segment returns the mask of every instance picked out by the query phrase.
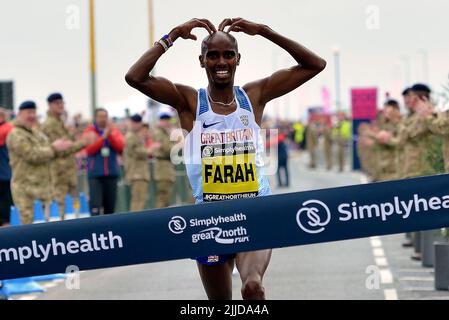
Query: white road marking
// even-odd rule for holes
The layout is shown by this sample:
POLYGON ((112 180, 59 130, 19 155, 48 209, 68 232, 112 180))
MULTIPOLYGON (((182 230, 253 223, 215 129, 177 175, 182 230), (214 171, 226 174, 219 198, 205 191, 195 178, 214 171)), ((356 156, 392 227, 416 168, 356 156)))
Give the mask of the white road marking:
POLYGON ((384 289, 384 294, 385 300, 398 300, 398 297, 396 289, 384 289))
POLYGON ((403 277, 398 279, 401 281, 416 281, 429 282, 433 282, 434 280, 434 278, 432 277, 403 277))
POLYGON ((435 288, 433 287, 406 287, 402 290, 407 291, 422 291, 426 292, 430 291, 434 292, 435 290, 435 288))
POLYGON ((393 276, 390 270, 388 269, 381 269, 379 270, 381 279, 381 283, 385 284, 389 284, 393 283, 393 276))
POLYGON ((17 299, 18 300, 33 300, 37 299, 37 296, 33 295, 25 295, 27 296, 23 296, 17 299))
POLYGON ((379 239, 371 239, 373 238, 370 239, 371 245, 373 248, 377 248, 382 247, 382 241, 379 239))
POLYGON ((387 267, 388 265, 387 259, 384 257, 377 257, 379 258, 375 258, 376 264, 377 266, 382 267, 387 267))
POLYGON ((385 253, 383 249, 384 248, 374 248, 373 251, 374 257, 385 257, 385 253))

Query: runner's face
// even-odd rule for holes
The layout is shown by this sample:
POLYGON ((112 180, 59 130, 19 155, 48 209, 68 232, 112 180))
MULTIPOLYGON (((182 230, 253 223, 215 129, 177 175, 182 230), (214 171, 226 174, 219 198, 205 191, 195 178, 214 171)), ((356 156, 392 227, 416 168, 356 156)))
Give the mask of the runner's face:
POLYGON ((235 72, 240 59, 240 54, 238 54, 236 46, 228 36, 218 34, 209 40, 207 50, 204 55, 200 57, 202 67, 206 69, 207 76, 210 83, 214 83, 220 85, 233 84, 235 72))

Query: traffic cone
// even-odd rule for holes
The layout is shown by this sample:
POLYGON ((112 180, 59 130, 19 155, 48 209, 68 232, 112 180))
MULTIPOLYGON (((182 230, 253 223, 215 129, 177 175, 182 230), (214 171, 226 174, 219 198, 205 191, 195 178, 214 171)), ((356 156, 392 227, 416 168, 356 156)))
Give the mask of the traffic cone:
POLYGON ((59 211, 59 206, 57 202, 58 201, 52 201, 51 205, 50 206, 50 216, 49 221, 52 222, 56 221, 60 221, 61 219, 59 211))
MULTIPOLYGON (((55 201, 53 201, 50 206, 50 217, 49 221, 52 222, 59 221, 61 220, 60 216, 58 203, 55 201)), ((32 277, 32 281, 33 280, 37 282, 51 281, 57 279, 62 279, 66 278, 64 274, 54 274, 50 275, 38 276, 32 277)))
POLYGON ((21 221, 19 212, 17 207, 13 206, 11 206, 10 209, 10 226, 17 226, 21 225, 21 221))
POLYGON ((65 198, 64 218, 64 220, 69 220, 76 219, 76 213, 73 206, 73 199, 71 195, 69 194, 67 194, 65 198))
POLYGON ((42 202, 39 200, 35 200, 34 203, 34 219, 33 223, 35 224, 40 223, 44 223, 46 222, 42 202))
POLYGON ((85 193, 81 192, 79 196, 80 209, 79 210, 78 217, 81 218, 86 218, 91 216, 88 205, 87 200, 85 193))
MULTIPOLYGON (((2 287, 0 291, 1 295, 2 295, 8 298, 14 295, 26 294, 40 292, 45 292, 45 289, 38 284, 30 277, 15 279, 7 280, 2 280, 2 287)), ((17 226, 21 225, 21 222, 18 209, 15 207, 11 207, 10 222, 11 226, 17 226)))

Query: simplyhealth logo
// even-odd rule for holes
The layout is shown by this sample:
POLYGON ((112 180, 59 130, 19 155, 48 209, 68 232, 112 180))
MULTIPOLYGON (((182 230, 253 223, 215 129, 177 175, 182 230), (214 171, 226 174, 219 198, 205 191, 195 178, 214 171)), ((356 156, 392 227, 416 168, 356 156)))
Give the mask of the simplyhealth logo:
MULTIPOLYGON (((390 217, 399 216, 407 220, 411 214, 426 213, 449 209, 449 195, 445 195, 440 197, 436 196, 427 198, 421 198, 418 194, 414 194, 412 198, 403 200, 398 196, 393 197, 392 201, 386 202, 360 205, 354 201, 350 203, 341 203, 337 206, 338 220, 342 222, 346 222, 356 220, 379 219, 385 223, 390 217)), ((317 234, 323 232, 331 219, 331 214, 328 206, 320 200, 310 200, 303 203, 296 215, 296 221, 299 227, 305 232, 311 234, 317 234)))
POLYGON ((302 204, 303 207, 297 212, 296 219, 298 225, 301 229, 307 233, 312 234, 316 234, 321 232, 325 230, 325 226, 329 223, 331 218, 331 214, 329 209, 326 204, 318 200, 309 200, 302 204))
POLYGON ((246 221, 247 219, 246 215, 242 213, 238 214, 235 214, 231 216, 223 216, 213 217, 206 219, 191 219, 187 222, 182 216, 173 216, 168 223, 168 229, 174 234, 178 235, 183 233, 187 227, 201 227, 206 228, 196 233, 192 234, 192 243, 197 243, 201 241, 212 240, 220 244, 229 244, 249 242, 249 236, 246 228, 242 226, 239 226, 233 229, 224 229, 218 225, 246 221))

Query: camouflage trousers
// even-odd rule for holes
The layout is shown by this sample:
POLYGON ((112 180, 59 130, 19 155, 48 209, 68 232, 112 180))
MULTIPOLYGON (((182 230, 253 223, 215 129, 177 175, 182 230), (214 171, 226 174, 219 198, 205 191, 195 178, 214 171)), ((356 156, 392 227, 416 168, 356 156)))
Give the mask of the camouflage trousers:
POLYGON ((332 156, 333 156, 332 151, 332 145, 325 145, 324 148, 324 152, 326 164, 326 168, 327 170, 331 170, 333 165, 333 161, 332 156))
POLYGON ((53 196, 54 200, 56 200, 58 204, 60 216, 62 220, 64 216, 65 198, 68 193, 69 194, 76 199, 77 195, 77 185, 72 183, 61 183, 59 184, 55 184, 53 188, 53 196))
POLYGON ((16 207, 19 211, 21 222, 23 224, 32 224, 34 220, 34 200, 41 200, 44 206, 45 217, 49 218, 49 209, 51 201, 49 198, 45 199, 35 199, 35 198, 25 194, 16 188, 12 188, 12 195, 14 203, 16 207))
POLYGON ((164 180, 162 181, 157 181, 156 184, 157 193, 156 198, 156 208, 164 208, 169 206, 170 202, 171 195, 174 184, 174 182, 172 181, 164 180))
POLYGON ((144 210, 148 195, 148 182, 144 180, 135 180, 130 183, 131 192, 130 211, 140 211, 144 210))
POLYGON ((346 144, 340 143, 339 142, 337 149, 337 156, 339 171, 343 171, 344 170, 345 160, 346 144))

